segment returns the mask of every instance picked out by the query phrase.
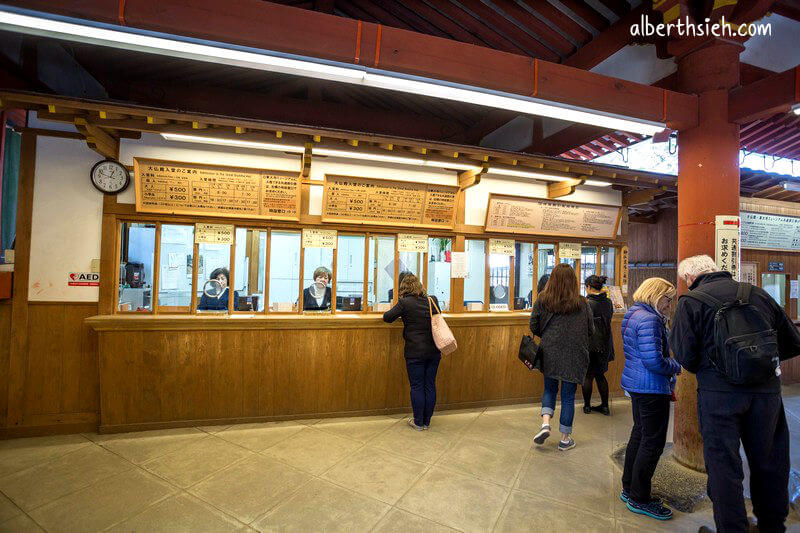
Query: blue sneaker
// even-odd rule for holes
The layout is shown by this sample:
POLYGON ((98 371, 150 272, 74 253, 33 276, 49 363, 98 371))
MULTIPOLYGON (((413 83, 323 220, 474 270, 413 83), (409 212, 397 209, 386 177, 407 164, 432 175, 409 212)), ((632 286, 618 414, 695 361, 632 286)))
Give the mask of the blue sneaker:
MULTIPOLYGON (((627 492, 623 489, 620 493, 619 497, 622 502, 627 503, 629 499, 629 496, 627 492)), ((651 498, 650 502, 653 502, 662 503, 662 500, 658 498, 651 498)))
POLYGON ((673 514, 672 510, 666 507, 658 501, 653 501, 643 504, 635 502, 629 499, 626 504, 628 509, 632 512, 648 516, 657 520, 668 520, 672 518, 673 514))

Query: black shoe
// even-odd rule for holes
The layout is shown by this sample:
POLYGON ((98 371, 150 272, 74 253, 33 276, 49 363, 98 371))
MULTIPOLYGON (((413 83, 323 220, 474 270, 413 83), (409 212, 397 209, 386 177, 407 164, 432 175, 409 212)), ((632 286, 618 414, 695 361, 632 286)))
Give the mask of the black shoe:
POLYGON ((608 416, 610 415, 610 410, 608 406, 609 405, 599 405, 591 407, 592 411, 596 411, 608 416))
POLYGON ((586 414, 591 414, 593 410, 591 406, 585 405, 583 408, 583 412, 586 414))
POLYGON ((698 533, 715 533, 715 531, 708 526, 707 526, 704 525, 699 528, 698 533))
POLYGON ((630 499, 627 502, 627 508, 632 512, 650 517, 659 520, 668 520, 672 518, 673 514, 672 510, 666 507, 658 501, 652 501, 644 504, 635 502, 630 499))

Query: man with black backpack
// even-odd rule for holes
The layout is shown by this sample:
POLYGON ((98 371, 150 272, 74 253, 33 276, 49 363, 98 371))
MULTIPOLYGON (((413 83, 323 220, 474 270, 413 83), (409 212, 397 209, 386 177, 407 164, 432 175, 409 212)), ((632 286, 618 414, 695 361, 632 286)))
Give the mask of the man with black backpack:
POLYGON ((701 255, 682 260, 678 267, 678 276, 686 281, 690 291, 680 298, 674 318, 670 342, 675 357, 686 370, 696 374, 698 385, 698 411, 708 478, 708 493, 713 503, 715 523, 719 532, 744 532, 749 528, 742 489, 743 474, 739 443, 744 447, 751 473, 751 497, 760 532, 783 532, 788 511, 789 433, 781 398, 780 361, 800 354, 800 334, 780 306, 761 288, 734 281, 730 273, 719 270, 711 257, 701 255))

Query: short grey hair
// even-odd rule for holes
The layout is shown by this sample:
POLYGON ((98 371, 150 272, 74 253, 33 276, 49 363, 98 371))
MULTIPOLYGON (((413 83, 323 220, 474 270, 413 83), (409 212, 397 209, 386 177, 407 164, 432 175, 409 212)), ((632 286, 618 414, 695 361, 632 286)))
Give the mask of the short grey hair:
POLYGON ((697 255, 685 259, 680 262, 677 269, 678 277, 684 279, 688 276, 697 277, 705 273, 715 272, 720 271, 715 261, 709 255, 697 255))

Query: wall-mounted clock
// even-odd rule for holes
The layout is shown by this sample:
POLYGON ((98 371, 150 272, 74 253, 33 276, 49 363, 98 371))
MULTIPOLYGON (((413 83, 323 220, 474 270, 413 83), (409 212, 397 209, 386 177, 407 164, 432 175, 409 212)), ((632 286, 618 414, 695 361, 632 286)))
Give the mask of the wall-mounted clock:
POLYGON ((90 173, 91 182, 96 189, 106 194, 116 194, 125 190, 130 183, 130 175, 128 169, 117 161, 109 159, 100 161, 93 166, 90 173))

